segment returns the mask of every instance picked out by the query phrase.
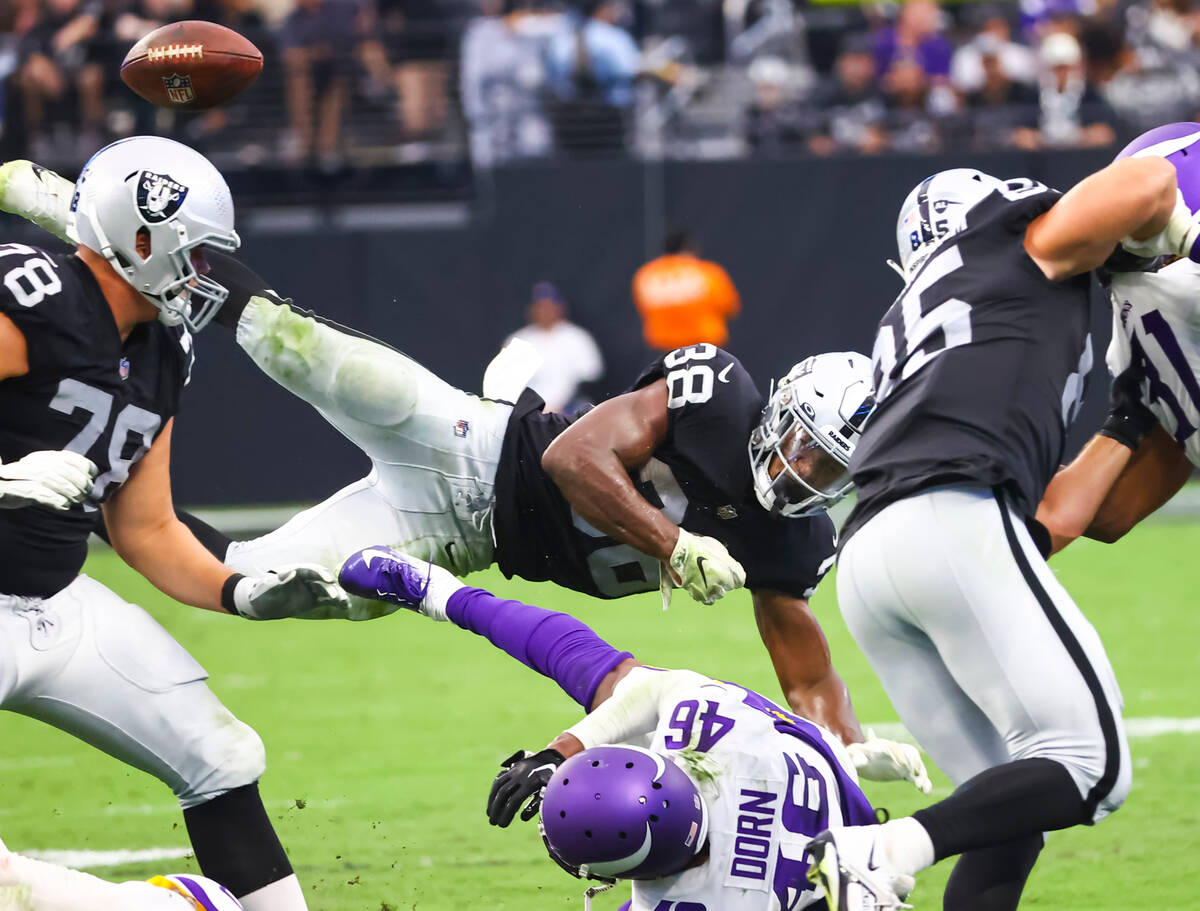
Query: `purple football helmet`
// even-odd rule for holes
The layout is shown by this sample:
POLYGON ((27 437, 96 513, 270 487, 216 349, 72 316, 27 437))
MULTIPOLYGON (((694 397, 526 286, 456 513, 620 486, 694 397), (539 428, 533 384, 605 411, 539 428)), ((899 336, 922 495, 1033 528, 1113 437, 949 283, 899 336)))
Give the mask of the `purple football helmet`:
POLYGON ((1151 156, 1163 157, 1176 168, 1178 186, 1189 209, 1193 212, 1200 211, 1200 144, 1200 122, 1180 122, 1163 125, 1145 132, 1131 142, 1117 155, 1116 159, 1151 156))
POLYGON ((707 841, 708 810, 691 777, 660 754, 633 746, 604 746, 588 749, 568 759, 557 769, 546 788, 541 807, 541 830, 548 852, 559 865, 578 877, 606 880, 623 879, 658 879, 684 870, 707 841))

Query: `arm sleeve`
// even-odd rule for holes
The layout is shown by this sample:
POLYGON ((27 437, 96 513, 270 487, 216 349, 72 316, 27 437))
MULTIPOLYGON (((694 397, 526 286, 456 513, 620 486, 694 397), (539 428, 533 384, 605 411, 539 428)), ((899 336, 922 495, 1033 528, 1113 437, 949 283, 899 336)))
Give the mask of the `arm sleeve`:
POLYGON ((622 742, 651 733, 657 728, 662 707, 680 692, 710 683, 711 679, 689 670, 663 670, 646 667, 636 667, 618 684, 610 698, 566 732, 576 737, 586 748, 622 742))

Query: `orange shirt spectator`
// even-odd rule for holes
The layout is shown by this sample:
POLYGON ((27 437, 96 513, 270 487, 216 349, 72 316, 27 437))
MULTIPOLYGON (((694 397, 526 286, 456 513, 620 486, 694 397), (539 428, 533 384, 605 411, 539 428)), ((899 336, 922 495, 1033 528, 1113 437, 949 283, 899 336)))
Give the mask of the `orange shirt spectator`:
POLYGON ((699 258, 690 248, 688 236, 683 231, 669 235, 665 244, 666 253, 642 266, 635 274, 633 281, 634 302, 643 320, 645 340, 651 348, 664 351, 703 342, 724 346, 729 338, 727 320, 737 315, 740 310, 740 299, 731 279, 721 266, 699 258))

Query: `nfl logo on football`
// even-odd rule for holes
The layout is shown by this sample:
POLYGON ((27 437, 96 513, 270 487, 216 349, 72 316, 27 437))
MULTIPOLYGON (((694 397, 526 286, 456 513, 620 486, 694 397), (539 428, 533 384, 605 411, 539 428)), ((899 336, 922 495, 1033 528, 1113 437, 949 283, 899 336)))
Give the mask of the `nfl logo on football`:
POLYGON ((190 76, 178 74, 172 74, 162 78, 165 91, 170 101, 177 104, 187 104, 195 100, 195 94, 193 90, 190 76))

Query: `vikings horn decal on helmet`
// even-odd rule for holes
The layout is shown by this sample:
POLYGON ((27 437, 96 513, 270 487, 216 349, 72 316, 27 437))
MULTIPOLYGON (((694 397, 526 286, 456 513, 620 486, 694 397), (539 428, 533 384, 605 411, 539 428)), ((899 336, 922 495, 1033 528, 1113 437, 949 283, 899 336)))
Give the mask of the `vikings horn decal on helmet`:
POLYGON ((226 888, 215 881, 199 875, 189 874, 172 874, 163 876, 156 876, 149 880, 151 884, 182 895, 190 899, 198 911, 243 911, 243 907, 236 897, 226 888))
POLYGON ((197 271, 196 260, 205 246, 231 252, 241 244, 234 227, 234 211, 229 189, 217 169, 200 154, 182 144, 160 137, 132 137, 102 148, 88 162, 77 180, 68 223, 81 244, 99 253, 159 310, 160 319, 169 326, 182 324, 193 333, 207 324, 228 296, 228 289, 197 271), (149 254, 144 257, 138 251, 138 235, 144 232, 149 241, 149 254))
POLYGON ((1200 145, 1200 122, 1181 122, 1164 125, 1145 132, 1132 141, 1116 156, 1117 160, 1124 158, 1154 156, 1163 157, 1176 168, 1178 188, 1188 208, 1193 212, 1200 211, 1200 145))
POLYGON ((875 403, 872 387, 872 366, 869 358, 853 351, 812 356, 796 365, 773 388, 758 426, 752 432, 748 447, 756 494, 761 505, 770 512, 791 517, 812 515, 829 508, 849 493, 853 486, 847 467, 864 425, 875 403))
POLYGON ((908 281, 942 239, 962 230, 967 212, 977 203, 992 192, 1007 185, 1004 181, 974 169, 958 168, 938 172, 925 179, 909 193, 900 210, 897 222, 896 236, 900 267, 904 278, 908 281))
POLYGON ((663 756, 642 748, 622 745, 593 747, 571 757, 557 769, 544 791, 540 825, 547 851, 558 864, 577 877, 605 880, 662 878, 683 871, 707 841, 708 807, 688 774, 663 756))

